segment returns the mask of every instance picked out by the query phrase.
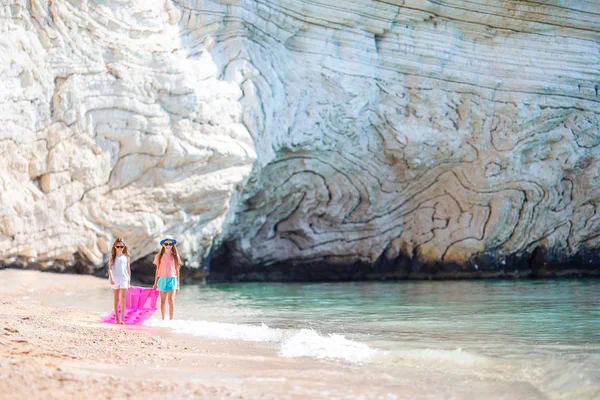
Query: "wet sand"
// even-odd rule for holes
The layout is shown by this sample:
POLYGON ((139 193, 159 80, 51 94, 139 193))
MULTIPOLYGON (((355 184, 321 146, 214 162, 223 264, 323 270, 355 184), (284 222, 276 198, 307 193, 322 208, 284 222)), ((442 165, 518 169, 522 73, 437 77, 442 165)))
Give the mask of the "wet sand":
POLYGON ((82 311, 76 303, 69 307, 59 307, 51 304, 52 296, 83 287, 107 286, 105 280, 88 276, 66 275, 7 269, 0 271, 0 280, 7 283, 0 288, 0 398, 21 399, 129 398, 150 399, 206 398, 269 399, 302 398, 378 399, 419 398, 418 390, 394 379, 365 376, 359 366, 308 359, 281 358, 268 344, 232 341, 204 340, 183 335, 172 335, 159 328, 131 326, 118 326, 100 323, 98 315, 82 311))

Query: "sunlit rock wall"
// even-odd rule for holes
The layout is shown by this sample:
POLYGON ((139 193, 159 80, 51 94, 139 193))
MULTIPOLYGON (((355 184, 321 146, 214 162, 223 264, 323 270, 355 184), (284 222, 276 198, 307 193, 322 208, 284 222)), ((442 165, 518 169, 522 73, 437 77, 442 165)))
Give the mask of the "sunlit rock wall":
POLYGON ((256 156, 250 135, 243 122, 242 91, 240 87, 223 79, 222 72, 195 33, 202 30, 201 22, 181 21, 181 9, 166 1, 3 1, 0 13, 0 264, 88 272, 104 264, 114 237, 123 236, 131 248, 134 261, 159 250, 158 240, 168 233, 180 241, 179 249, 189 266, 198 265, 200 256, 219 232, 235 186, 247 175, 256 156))
POLYGON ((14 1, 2 2, 0 51, 0 259, 5 264, 99 266, 114 236, 126 236, 138 260, 157 250, 156 240, 168 233, 181 239, 181 250, 190 265, 198 265, 213 241, 210 256, 204 259, 213 279, 324 279, 499 276, 598 273, 600 262, 595 254, 600 238, 598 167, 600 152, 600 5, 595 1, 353 1, 229 0, 207 1, 14 1))
MULTIPOLYGON (((256 138, 258 161, 219 242, 214 246, 209 263, 212 279, 263 279, 282 280, 529 276, 599 274, 600 206, 600 3, 592 1, 385 1, 314 1, 228 2, 229 8, 217 11, 230 16, 231 25, 221 38, 240 45, 239 59, 249 59, 257 73, 244 84, 252 87, 260 105, 249 128, 256 138)), ((193 17, 204 12, 200 1, 188 11, 193 17)))

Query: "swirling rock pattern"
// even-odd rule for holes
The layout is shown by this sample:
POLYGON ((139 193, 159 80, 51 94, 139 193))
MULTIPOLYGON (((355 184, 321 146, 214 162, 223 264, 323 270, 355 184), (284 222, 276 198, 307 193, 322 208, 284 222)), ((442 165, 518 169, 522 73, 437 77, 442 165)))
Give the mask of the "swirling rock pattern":
POLYGON ((381 1, 323 2, 274 1, 237 3, 229 10, 239 18, 246 56, 260 73, 253 83, 261 108, 250 128, 257 144, 259 158, 220 240, 216 244, 207 263, 213 280, 296 280, 591 275, 600 275, 600 258, 595 254, 600 240, 599 196, 600 118, 600 6, 597 2, 461 1, 381 1))
POLYGON ((214 241, 207 263, 213 279, 349 279, 545 275, 575 273, 598 274, 600 262, 594 254, 600 235, 598 176, 600 133, 600 5, 595 1, 509 1, 321 0, 39 1, 11 0, 1 3, 0 65, 3 79, 0 90, 0 258, 4 264, 96 266, 102 264, 113 236, 127 236, 138 260, 155 250, 155 240, 166 232, 179 236, 188 264, 197 266, 214 241))

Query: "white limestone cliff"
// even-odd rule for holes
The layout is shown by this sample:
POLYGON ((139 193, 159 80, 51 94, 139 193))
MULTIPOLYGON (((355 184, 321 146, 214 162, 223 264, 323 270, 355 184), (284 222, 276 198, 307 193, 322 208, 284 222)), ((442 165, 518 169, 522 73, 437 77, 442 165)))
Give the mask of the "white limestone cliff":
POLYGON ((129 1, 97 2, 62 1, 40 2, 19 1, 3 5, 0 63, 2 79, 0 86, 0 259, 5 263, 37 263, 47 268, 58 262, 70 263, 78 253, 85 262, 100 265, 107 255, 114 237, 125 237, 136 260, 158 249, 158 240, 168 233, 180 240, 180 251, 193 266, 218 234, 234 188, 249 172, 255 156, 252 140, 243 122, 242 91, 239 86, 224 80, 210 53, 181 35, 180 11, 163 1, 129 1))
POLYGON ((512 255, 529 258, 540 248, 562 259, 579 257, 598 271, 598 260, 587 257, 599 246, 600 71, 600 5, 594 1, 368 1, 219 0, 215 1, 58 1, 5 3, 2 9, 0 112, 3 122, 0 132, 0 259, 37 263, 70 260, 78 253, 97 266, 114 236, 126 236, 139 258, 155 250, 157 239, 166 232, 181 237, 183 254, 196 265, 216 237, 210 270, 223 277, 239 273, 249 279, 277 278, 286 264, 299 265, 293 276, 315 268, 332 269, 320 277, 418 276, 418 265, 403 265, 405 259, 438 265, 453 264, 466 276, 478 269, 474 258, 490 255, 489 269, 502 269, 512 255))

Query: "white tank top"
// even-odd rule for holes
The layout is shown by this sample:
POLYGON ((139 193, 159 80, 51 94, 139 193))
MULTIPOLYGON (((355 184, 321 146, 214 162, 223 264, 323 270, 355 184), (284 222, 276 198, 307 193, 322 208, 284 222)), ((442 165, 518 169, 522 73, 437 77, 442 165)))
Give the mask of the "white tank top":
POLYGON ((112 269, 113 278, 115 282, 121 282, 130 281, 130 277, 128 271, 128 259, 126 255, 116 256, 112 269))

